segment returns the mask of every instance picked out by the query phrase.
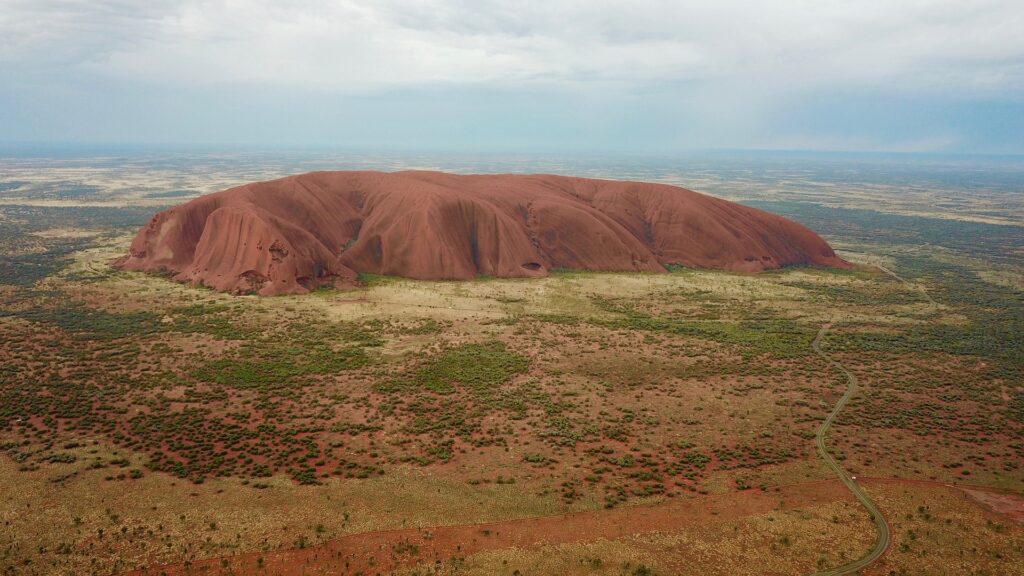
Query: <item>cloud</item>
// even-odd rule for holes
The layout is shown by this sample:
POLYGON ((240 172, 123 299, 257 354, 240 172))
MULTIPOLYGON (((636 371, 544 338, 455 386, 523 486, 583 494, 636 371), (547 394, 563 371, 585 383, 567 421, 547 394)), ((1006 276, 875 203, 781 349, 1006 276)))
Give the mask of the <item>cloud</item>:
POLYGON ((159 83, 279 85, 348 92, 433 84, 577 84, 618 87, 677 82, 715 82, 732 87, 748 84, 760 90, 787 91, 810 85, 890 86, 895 90, 950 90, 958 93, 993 92, 1024 88, 1024 4, 1013 0, 859 1, 828 2, 807 0, 688 2, 653 0, 625 2, 563 0, 477 1, 443 0, 312 2, 196 0, 146 2, 49 0, 0 0, 0 62, 36 73, 72 68, 107 77, 159 83))
POLYGON ((243 131, 252 139, 291 140, 349 138, 377 141, 389 134, 398 142, 493 142, 513 137, 523 144, 561 142, 566 146, 617 145, 761 146, 796 145, 885 148, 984 148, 1024 150, 1014 117, 1024 104, 1024 5, 1020 0, 714 0, 517 0, 293 0, 86 0, 0 0, 0 118, 9 134, 48 138, 213 139, 243 131))

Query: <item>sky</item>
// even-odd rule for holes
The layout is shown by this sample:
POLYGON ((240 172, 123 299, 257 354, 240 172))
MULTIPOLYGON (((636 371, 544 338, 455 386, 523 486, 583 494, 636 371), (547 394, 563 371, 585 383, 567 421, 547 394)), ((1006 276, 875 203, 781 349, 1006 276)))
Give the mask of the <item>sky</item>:
POLYGON ((332 2, 260 0, 0 0, 0 142, 191 144, 270 148, 282 146, 409 150, 665 153, 699 149, 773 149, 1024 154, 1024 3, 1020 0, 628 0, 337 0, 332 2))

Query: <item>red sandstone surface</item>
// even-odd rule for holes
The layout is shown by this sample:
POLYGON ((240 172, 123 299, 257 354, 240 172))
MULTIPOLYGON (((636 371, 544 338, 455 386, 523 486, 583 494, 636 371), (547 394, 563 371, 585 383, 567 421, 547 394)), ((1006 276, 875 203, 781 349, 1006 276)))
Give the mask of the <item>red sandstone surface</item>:
POLYGON ((118 263, 123 269, 170 273, 178 281, 200 283, 220 291, 268 295, 306 292, 321 285, 353 286, 359 272, 432 280, 471 279, 481 275, 500 277, 540 277, 557 268, 615 271, 664 272, 667 265, 754 272, 789 265, 848 266, 821 237, 800 224, 766 212, 669 185, 544 175, 460 175, 421 171, 395 172, 344 171, 311 173, 241 186, 201 197, 156 214, 134 239, 129 254, 118 263))

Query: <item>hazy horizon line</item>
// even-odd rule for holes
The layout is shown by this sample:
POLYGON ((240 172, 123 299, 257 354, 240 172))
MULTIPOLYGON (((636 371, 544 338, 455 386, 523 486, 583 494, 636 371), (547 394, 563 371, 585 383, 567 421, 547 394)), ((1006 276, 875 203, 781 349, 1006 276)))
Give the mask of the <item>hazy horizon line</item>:
POLYGON ((419 146, 392 146, 313 143, 308 144, 286 143, 271 145, 244 143, 109 141, 48 141, 0 140, 0 154, 16 153, 13 155, 80 151, 113 152, 180 152, 229 153, 311 153, 423 155, 478 155, 483 156, 506 155, 555 155, 569 157, 597 157, 614 156, 627 158, 657 158, 681 155, 749 154, 768 155, 873 156, 936 158, 987 158, 1024 159, 1024 152, 952 151, 925 151, 886 149, 720 147, 690 147, 659 150, 646 149, 580 148, 506 147, 484 146, 471 147, 459 146, 426 148, 419 146))

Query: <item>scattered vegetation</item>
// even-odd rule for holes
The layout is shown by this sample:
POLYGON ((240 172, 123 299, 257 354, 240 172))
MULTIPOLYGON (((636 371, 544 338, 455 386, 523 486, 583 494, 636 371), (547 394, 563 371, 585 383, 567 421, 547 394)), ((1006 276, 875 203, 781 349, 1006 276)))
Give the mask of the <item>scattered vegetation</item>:
MULTIPOLYGON (((93 265, 76 264, 82 250, 109 247, 110 238, 53 242, 17 240, 0 274, 0 450, 25 474, 44 474, 52 486, 64 486, 84 478, 125 487, 167 477, 196 489, 228 479, 256 497, 289 485, 302 490, 337 479, 387 479, 403 468, 441 475, 493 504, 509 493, 556 503, 558 510, 610 508, 691 494, 728 491, 771 492, 776 485, 816 478, 813 433, 843 387, 842 379, 809 348, 822 322, 834 323, 822 345, 858 375, 862 391, 839 417, 832 438, 843 464, 856 474, 961 481, 1018 489, 1024 452, 1024 310, 1020 288, 990 279, 977 261, 929 251, 894 249, 884 256, 909 284, 869 268, 840 271, 792 269, 752 276, 679 269, 657 277, 560 271, 543 282, 550 295, 537 297, 520 282, 495 280, 434 286, 386 277, 361 278, 376 300, 354 301, 351 294, 328 289, 306 298, 233 298, 93 265), (387 299, 408 291, 428 304, 389 303, 387 299)), ((120 519, 71 523, 97 542, 151 538, 120 519)), ((312 525, 288 537, 295 547, 313 546, 331 534, 312 525)), ((853 241, 866 241, 878 230, 858 213, 848 229, 853 241)), ((981 246, 946 243, 964 252, 1003 251, 1005 237, 981 246)), ((781 532, 770 540, 778 549, 795 550, 804 542, 781 532)), ((218 538, 226 531, 220 519, 203 519, 201 533, 218 538)), ((918 540, 904 532, 897 554, 915 554, 918 540)), ((419 555, 416 544, 404 543, 389 551, 405 558, 419 555)), ((917 539, 926 538, 920 513, 910 529, 917 539)), ((938 231, 908 231, 916 239, 937 238, 938 231)), ((628 573, 654 569, 634 563, 628 573)))

